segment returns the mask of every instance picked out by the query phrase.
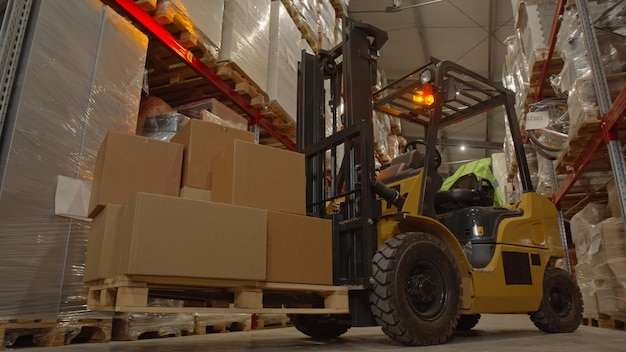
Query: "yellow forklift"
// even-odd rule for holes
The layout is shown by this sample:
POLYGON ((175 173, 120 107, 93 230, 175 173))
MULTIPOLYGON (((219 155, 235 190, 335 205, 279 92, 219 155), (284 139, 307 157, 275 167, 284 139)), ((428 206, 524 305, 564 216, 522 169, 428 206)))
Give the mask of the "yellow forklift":
POLYGON ((370 25, 345 19, 342 44, 331 50, 312 55, 303 52, 299 70, 297 131, 297 149, 306 156, 308 216, 333 219, 333 261, 334 285, 349 286, 350 315, 292 315, 291 319, 298 330, 314 338, 336 338, 352 327, 379 325, 392 340, 405 345, 431 345, 446 343, 457 330, 469 330, 477 324, 482 313, 526 313, 541 331, 552 333, 576 331, 582 317, 582 300, 580 291, 570 273, 556 266, 556 261, 566 255, 562 241, 557 210, 550 200, 534 192, 524 151, 512 93, 499 85, 454 63, 435 59, 399 80, 380 90, 375 89, 378 52, 387 39, 387 33, 370 25), (523 193, 519 202, 501 207, 493 206, 494 188, 490 182, 471 174, 461 177, 448 191, 439 191, 443 179, 437 172, 442 157, 437 150, 438 131, 452 124, 470 119, 498 106, 504 107, 513 141, 523 193), (373 117, 374 109, 424 126, 426 140, 420 148, 412 148, 379 169, 375 164, 373 117))

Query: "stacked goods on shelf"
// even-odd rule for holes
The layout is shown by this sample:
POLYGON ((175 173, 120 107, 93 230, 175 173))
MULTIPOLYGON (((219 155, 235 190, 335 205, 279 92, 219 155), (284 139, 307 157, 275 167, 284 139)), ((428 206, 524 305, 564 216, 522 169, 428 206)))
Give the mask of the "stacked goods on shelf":
MULTIPOLYGON (((406 139, 401 134, 401 123, 398 117, 388 115, 379 111, 373 111, 374 125, 374 148, 377 162, 383 165, 387 164, 394 158, 400 155, 406 143, 406 139)), ((387 85, 387 78, 385 73, 380 67, 377 71, 377 81, 375 87, 373 87, 374 91, 378 91, 387 85)), ((381 96, 377 98, 383 98, 381 96)))
MULTIPOLYGON (((570 126, 568 134, 568 150, 562 154, 557 163, 557 172, 565 172, 567 167, 573 163, 589 136, 599 127, 600 115, 594 88, 592 72, 584 36, 575 6, 566 7, 561 29, 558 34, 557 49, 564 60, 563 70, 553 77, 552 81, 557 90, 568 96, 568 107, 570 122, 570 126)), ((626 82, 626 42, 615 33, 608 31, 595 30, 602 63, 607 79, 613 100, 626 82)), ((608 22, 603 24, 610 28, 617 29, 625 27, 622 17, 610 14, 617 14, 625 8, 626 4, 615 1, 608 1, 598 2, 592 1, 588 3, 591 14, 608 22)))
POLYGON ((223 103, 214 98, 209 98, 184 105, 176 107, 176 111, 190 117, 199 119, 232 128, 244 131, 248 131, 248 123, 247 119, 240 115, 223 103))
MULTIPOLYGON (((507 48, 502 80, 504 86, 514 92, 516 101, 516 112, 523 134, 526 135, 526 114, 529 109, 529 103, 536 101, 534 95, 539 75, 548 51, 548 39, 550 34, 552 22, 556 8, 556 0, 512 0, 515 23, 515 35, 506 38, 504 42, 507 48)), ((514 157, 509 131, 504 145, 508 174, 508 180, 519 186, 519 180, 517 176, 517 164, 514 157)), ((540 183, 539 176, 546 173, 539 173, 539 165, 545 165, 545 160, 537 156, 533 146, 529 144, 527 150, 527 156, 529 160, 534 186, 544 182, 543 178, 540 183)), ((548 89, 544 89, 544 97, 554 97, 555 93, 548 89)))
POLYGON ((596 319, 603 316, 622 321, 626 319, 626 240, 623 219, 611 216, 611 211, 606 205, 598 203, 590 203, 581 211, 574 216, 571 221, 572 237, 575 245, 577 260, 576 270, 577 280, 583 294, 584 306, 584 316, 596 319))
POLYGON ((320 48, 319 44, 318 23, 318 0, 282 0, 282 2, 300 31, 302 38, 306 40, 313 50, 314 52, 318 52, 320 48))
POLYGON ((214 0, 210 1, 196 0, 159 0, 157 4, 153 17, 160 24, 166 27, 170 27, 170 31, 176 34, 177 38, 183 45, 189 49, 196 49, 200 51, 202 60, 215 62, 218 58, 218 54, 221 46, 222 25, 224 10, 224 0, 214 0))
POLYGON ((332 256, 330 221, 305 216, 305 191, 304 158, 301 154, 252 143, 254 134, 203 121, 191 119, 169 143, 132 135, 125 135, 126 142, 142 140, 146 144, 169 144, 172 150, 184 149, 184 156, 177 165, 173 157, 153 162, 163 168, 182 170, 183 178, 168 180, 169 185, 152 193, 143 193, 140 182, 148 177, 131 164, 139 165, 146 156, 139 152, 128 154, 96 170, 96 178, 105 179, 121 165, 127 165, 127 182, 135 187, 123 189, 127 200, 114 199, 101 194, 93 194, 98 199, 109 199, 109 203, 95 217, 88 245, 85 281, 94 285, 123 276, 140 276, 173 278, 194 287, 190 279, 238 280, 266 282, 332 285, 332 256), (211 191, 209 201, 172 196, 166 189, 177 188, 183 185, 211 191))
POLYGON ((537 103, 529 104, 529 111, 527 114, 527 123, 533 123, 536 121, 529 122, 533 117, 541 123, 541 128, 535 128, 527 132, 533 144, 535 155, 534 159, 536 168, 536 176, 533 180, 533 184, 537 192, 548 197, 552 196, 558 186, 554 184, 554 167, 552 161, 556 159, 560 154, 568 136, 569 126, 569 121, 565 99, 547 99, 537 103))
POLYGON ((337 40, 335 36, 336 17, 335 10, 332 3, 326 0, 318 0, 318 22, 319 48, 322 50, 330 50, 337 44, 337 40))
MULTIPOLYGON (((55 216, 55 197, 80 203, 77 194, 55 193, 58 175, 78 182, 92 179, 98 149, 108 131, 134 133, 142 86, 148 38, 123 18, 97 0, 71 0, 59 2, 43 0, 31 13, 29 29, 19 70, 19 82, 11 98, 5 126, 1 161, 3 172, 0 206, 0 231, 2 238, 0 249, 0 279, 4 283, 0 289, 0 317, 32 318, 35 322, 46 318, 55 322, 104 315, 85 310, 87 293, 82 283, 87 238, 90 222, 55 216)), ((33 323, 30 328, 38 327, 33 323)))
POLYGON ((282 2, 274 0, 271 4, 269 58, 267 94, 269 98, 269 109, 279 109, 287 123, 294 125, 296 121, 297 107, 298 63, 300 60, 300 35, 298 30, 282 2))
POLYGON ((262 92, 267 92, 269 40, 270 28, 269 29, 270 8, 271 0, 225 0, 224 5, 224 10, 221 45, 218 60, 234 66, 229 67, 243 74, 262 92))
POLYGON ((336 15, 337 19, 342 17, 347 16, 348 12, 349 0, 330 0, 330 2, 333 6, 335 10, 336 15))

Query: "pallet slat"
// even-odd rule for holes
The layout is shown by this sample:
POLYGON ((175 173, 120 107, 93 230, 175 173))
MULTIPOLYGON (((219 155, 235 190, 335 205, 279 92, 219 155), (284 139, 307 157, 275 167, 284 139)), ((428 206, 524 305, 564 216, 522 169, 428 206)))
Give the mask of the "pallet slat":
POLYGON ((341 314, 348 313, 348 290, 344 287, 319 285, 237 281, 186 278, 148 277, 122 277, 109 279, 93 285, 90 289, 88 300, 88 309, 120 312, 163 313, 241 313, 256 314, 260 313, 283 314, 291 313, 314 314, 341 314), (182 307, 152 307, 147 305, 148 299, 152 292, 162 297, 169 295, 177 299, 187 297, 186 302, 193 302, 201 304, 187 304, 182 307), (296 295, 303 296, 304 303, 292 304, 287 297, 296 295), (277 296, 285 302, 269 302, 268 296, 277 296))
POLYGON ((79 318, 67 320, 22 318, 11 318, 7 319, 0 319, 0 339, 4 342, 0 346, 0 350, 9 347, 18 347, 22 343, 26 343, 29 345, 50 347, 59 346, 75 343, 98 342, 106 342, 111 340, 111 334, 112 318, 79 318))

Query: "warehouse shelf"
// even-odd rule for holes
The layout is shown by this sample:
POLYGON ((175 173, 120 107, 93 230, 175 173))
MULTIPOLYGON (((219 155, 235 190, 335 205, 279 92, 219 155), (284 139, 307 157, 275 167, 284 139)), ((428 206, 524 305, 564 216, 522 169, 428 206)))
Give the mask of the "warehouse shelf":
POLYGON ((260 136, 262 143, 295 151, 295 145, 292 132, 296 130, 285 125, 283 121, 274 121, 263 114, 263 97, 244 77, 233 70, 226 63, 218 63, 213 60, 203 60, 201 51, 192 44, 183 45, 180 40, 175 37, 172 31, 159 23, 151 16, 149 2, 136 2, 132 0, 102 0, 102 2, 112 7, 122 14, 130 18, 136 25, 150 36, 151 40, 149 46, 149 55, 148 61, 153 60, 158 65, 164 66, 163 72, 158 78, 165 80, 164 84, 154 88, 152 92, 161 97, 172 106, 182 105, 189 102, 213 97, 226 103, 236 111, 249 119, 250 125, 260 127, 267 133, 260 136))
MULTIPOLYGON (((585 35, 596 93, 600 108, 601 120, 584 126, 579 133, 578 146, 568 155, 564 152, 564 157, 569 159, 566 168, 557 164, 557 172, 566 174, 553 196, 553 202, 561 208, 579 206, 585 201, 592 200, 591 194, 587 192, 577 194, 571 191, 575 183, 585 174, 591 171, 607 171, 612 169, 619 193, 623 214, 625 213, 626 185, 624 179, 625 171, 623 154, 621 150, 619 132, 626 110, 626 86, 622 88, 614 103, 610 102, 611 98, 607 81, 600 58, 598 43, 588 9, 588 2, 576 0, 576 5, 580 13, 581 24, 585 35)), ((557 5, 549 39, 548 58, 543 64, 542 71, 535 93, 538 102, 543 99, 543 83, 547 78, 560 25, 560 19, 568 2, 567 0, 559 0, 557 5)))

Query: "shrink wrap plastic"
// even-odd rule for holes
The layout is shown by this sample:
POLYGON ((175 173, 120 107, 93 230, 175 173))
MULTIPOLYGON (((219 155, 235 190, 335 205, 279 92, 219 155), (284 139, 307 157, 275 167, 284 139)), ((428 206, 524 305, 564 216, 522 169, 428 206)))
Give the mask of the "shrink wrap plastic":
POLYGON ((584 313, 585 317, 598 318, 598 313, 610 316, 614 319, 623 320, 626 316, 626 235, 623 220, 619 218, 610 217, 610 210, 608 206, 600 203, 590 203, 572 218, 571 222, 572 238, 575 246, 578 263, 576 267, 577 280, 583 294, 584 306, 584 313))
POLYGON ((267 91, 267 79, 269 42, 270 0, 224 0, 224 15, 222 31, 221 50, 219 54, 219 61, 226 61, 234 64, 263 91, 267 91))
POLYGON ((295 123, 297 114, 297 97, 298 63, 301 58, 300 35, 298 30, 283 4, 279 1, 273 1, 271 5, 270 32, 268 78, 268 86, 267 91, 270 101, 281 109, 291 121, 290 122, 295 123))
POLYGON ((221 43, 222 27, 224 11, 224 0, 163 0, 158 2, 154 16, 160 24, 173 23, 187 32, 186 37, 179 38, 183 43, 187 41, 191 42, 195 45, 201 47, 203 52, 209 53, 209 60, 213 61, 217 59, 221 43))
POLYGON ((86 311, 87 289, 81 284, 90 223, 56 216, 54 206, 57 175, 84 180, 92 180, 97 151, 107 132, 113 130, 133 134, 135 130, 145 64, 147 37, 115 12, 96 0, 69 0, 65 1, 43 0, 31 16, 33 36, 25 42, 25 54, 19 68, 19 77, 10 101, 0 156, 0 164, 3 170, 0 198, 0 292, 0 316, 67 319, 92 314, 107 314, 86 311))

